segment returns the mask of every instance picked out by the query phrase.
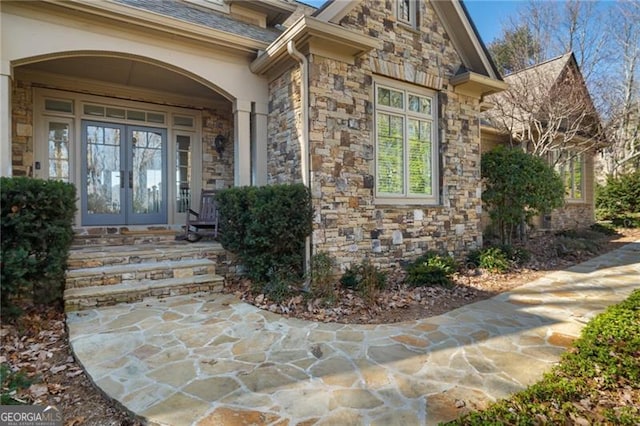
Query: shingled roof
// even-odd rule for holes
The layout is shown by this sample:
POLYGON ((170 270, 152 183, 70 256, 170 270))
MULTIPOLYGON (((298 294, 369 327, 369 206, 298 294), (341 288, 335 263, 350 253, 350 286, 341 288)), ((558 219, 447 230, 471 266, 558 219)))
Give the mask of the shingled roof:
POLYGON ((282 32, 273 28, 263 28, 240 21, 228 15, 212 10, 208 10, 182 1, 172 0, 114 0, 118 3, 169 17, 191 23, 249 38, 261 42, 272 43, 282 32))

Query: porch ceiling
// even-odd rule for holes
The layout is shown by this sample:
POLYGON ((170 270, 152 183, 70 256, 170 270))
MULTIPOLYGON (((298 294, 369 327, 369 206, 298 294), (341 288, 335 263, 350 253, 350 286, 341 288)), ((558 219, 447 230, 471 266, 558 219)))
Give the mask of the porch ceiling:
POLYGON ((200 99, 207 105, 228 102, 223 96, 193 79, 170 70, 151 64, 126 58, 106 57, 71 57, 48 60, 24 65, 19 67, 23 71, 40 74, 53 74, 61 77, 106 83, 150 91, 168 93, 184 97, 200 99))

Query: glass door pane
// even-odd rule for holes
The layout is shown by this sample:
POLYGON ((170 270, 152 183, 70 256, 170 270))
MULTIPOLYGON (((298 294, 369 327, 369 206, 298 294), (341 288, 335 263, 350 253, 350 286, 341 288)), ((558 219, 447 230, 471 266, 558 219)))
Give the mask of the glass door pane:
POLYGON ((123 158, 123 147, 122 140, 124 133, 124 126, 111 124, 90 122, 83 122, 83 158, 82 171, 83 175, 82 186, 82 208, 83 224, 89 225, 112 224, 125 224, 125 218, 123 206, 124 182, 122 156, 123 158))
POLYGON ((48 166, 49 164, 48 177, 51 179, 60 180, 65 182, 69 182, 69 152, 70 130, 70 126, 68 122, 49 121, 48 126, 48 166))
POLYGON ((128 189, 129 214, 128 223, 135 224, 160 223, 166 223, 166 198, 165 159, 166 131, 162 129, 143 128, 129 126, 129 135, 128 154, 130 158, 128 176, 128 189))
POLYGON ((187 212, 190 206, 191 190, 190 181, 191 183, 191 172, 192 168, 191 164, 192 160, 192 153, 191 136, 185 135, 176 135, 176 186, 177 190, 176 199, 176 213, 183 213, 187 212))

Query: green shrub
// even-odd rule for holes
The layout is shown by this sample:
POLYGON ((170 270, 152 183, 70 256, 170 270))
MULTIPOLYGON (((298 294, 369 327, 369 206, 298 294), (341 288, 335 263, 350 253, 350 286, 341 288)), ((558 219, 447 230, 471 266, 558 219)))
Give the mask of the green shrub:
POLYGON ((385 273, 381 271, 366 258, 361 263, 350 267, 344 273, 340 280, 341 285, 345 288, 352 289, 358 292, 364 298, 372 302, 380 290, 385 290, 387 283, 387 277, 385 273))
POLYGON ((445 254, 442 255, 435 252, 427 252, 408 265, 406 268, 407 273, 406 282, 413 286, 450 285, 452 276, 457 270, 458 265, 454 258, 445 254))
POLYGON ((598 186, 596 192, 596 212, 598 220, 614 220, 626 216, 627 214, 640 213, 640 170, 630 173, 622 175, 615 178, 609 178, 604 186, 598 186))
POLYGON ((640 228, 640 214, 636 213, 628 213, 626 214, 622 214, 613 218, 612 220, 612 224, 617 227, 622 228, 640 228))
POLYGON ((501 249, 497 247, 490 247, 484 249, 472 251, 467 257, 467 261, 475 266, 492 272, 501 273, 505 272, 510 269, 511 265, 506 253, 501 249))
POLYGON ((0 401, 0 405, 21 405, 25 403, 15 398, 15 393, 21 390, 29 388, 33 381, 32 379, 28 378, 24 372, 20 371, 14 372, 8 364, 2 363, 0 366, 0 382, 1 386, 0 401))
POLYGON ((281 280, 301 280, 304 272, 304 252, 305 238, 310 235, 312 228, 312 210, 309 190, 302 183, 292 185, 277 185, 261 187, 240 187, 223 190, 217 195, 220 217, 220 241, 224 248, 237 255, 246 269, 248 275, 253 281, 255 291, 260 291, 262 286, 268 283, 272 279, 281 280))
POLYGON ((1 275, 2 307, 10 311, 16 308, 12 304, 13 298, 25 296, 32 297, 35 303, 49 303, 61 300, 67 256, 73 237, 72 225, 75 212, 75 189, 73 185, 57 181, 47 181, 22 177, 12 178, 3 177, 0 181, 0 195, 2 216, 1 223, 1 275))
POLYGON ((321 252, 314 255, 311 260, 311 274, 310 289, 313 296, 322 298, 331 299, 335 298, 335 288, 334 271, 335 261, 329 253, 325 252, 321 252))
POLYGON ((503 245, 509 243, 516 228, 534 216, 544 214, 563 205, 564 201, 564 188, 562 180, 556 172, 542 159, 526 153, 517 148, 500 147, 483 154, 481 161, 481 170, 486 188, 482 195, 482 199, 486 206, 495 228, 500 234, 500 238, 503 245))

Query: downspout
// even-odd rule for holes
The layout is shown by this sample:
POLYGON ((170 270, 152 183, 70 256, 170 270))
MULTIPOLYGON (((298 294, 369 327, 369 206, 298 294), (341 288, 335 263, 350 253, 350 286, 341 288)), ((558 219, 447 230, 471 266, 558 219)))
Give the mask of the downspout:
MULTIPOLYGON (((310 181, 309 154, 309 108, 308 104, 309 82, 309 66, 308 59, 299 51, 296 48, 293 40, 289 40, 287 44, 287 50, 290 56, 297 60, 300 64, 301 80, 301 95, 302 117, 302 134, 298 136, 301 154, 301 171, 303 184, 311 190, 310 181)), ((310 284, 311 270, 311 236, 307 236, 305 240, 305 259, 304 270, 306 278, 303 288, 308 289, 310 284)))

